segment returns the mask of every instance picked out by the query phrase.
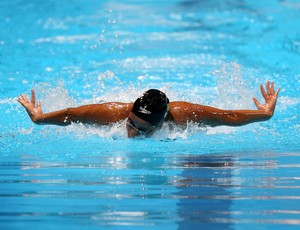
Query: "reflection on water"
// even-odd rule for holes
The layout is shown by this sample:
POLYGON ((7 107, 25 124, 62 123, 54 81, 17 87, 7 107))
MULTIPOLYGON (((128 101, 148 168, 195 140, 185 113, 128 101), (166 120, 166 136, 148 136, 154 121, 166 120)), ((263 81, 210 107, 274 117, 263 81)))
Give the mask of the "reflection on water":
POLYGON ((178 216, 183 220, 179 222, 179 229, 195 229, 202 227, 205 229, 213 229, 217 228, 226 229, 230 229, 231 215, 230 216, 231 198, 231 193, 229 189, 231 186, 232 168, 234 165, 234 161, 231 156, 209 156, 202 155, 183 158, 181 165, 183 170, 180 176, 183 177, 178 184, 179 192, 176 192, 180 198, 178 204, 178 216))
POLYGON ((155 229, 165 228, 174 229, 192 229, 202 227, 206 229, 231 229, 240 228, 244 229, 278 227, 299 227, 300 211, 299 213, 300 198, 299 194, 300 182, 298 173, 300 154, 294 153, 260 153, 200 154, 166 154, 128 153, 121 152, 117 153, 101 153, 92 156, 86 155, 78 155, 72 160, 58 160, 49 161, 35 158, 29 155, 25 156, 21 159, 9 158, 1 162, 0 169, 0 229, 11 229, 20 226, 24 229, 30 228, 33 222, 37 226, 47 225, 49 229, 64 225, 76 230, 88 225, 92 228, 129 226, 133 227, 142 226, 155 229))

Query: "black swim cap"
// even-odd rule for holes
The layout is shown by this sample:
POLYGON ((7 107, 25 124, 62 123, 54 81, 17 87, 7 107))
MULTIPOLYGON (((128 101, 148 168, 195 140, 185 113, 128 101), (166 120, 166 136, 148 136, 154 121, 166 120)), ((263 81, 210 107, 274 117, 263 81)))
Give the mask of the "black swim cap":
POLYGON ((151 89, 147 91, 140 97, 135 101, 133 106, 132 111, 135 115, 144 120, 150 123, 155 126, 156 125, 166 116, 168 107, 169 100, 164 93, 156 89, 151 89))

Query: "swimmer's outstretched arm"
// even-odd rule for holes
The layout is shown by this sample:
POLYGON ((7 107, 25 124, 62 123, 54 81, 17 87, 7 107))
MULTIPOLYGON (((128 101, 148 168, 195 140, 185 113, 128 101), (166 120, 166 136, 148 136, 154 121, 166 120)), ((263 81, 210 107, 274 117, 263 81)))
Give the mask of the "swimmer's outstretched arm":
POLYGON ((266 91, 263 86, 264 85, 260 85, 260 89, 263 97, 265 101, 265 104, 260 104, 256 98, 252 98, 258 110, 224 110, 212 107, 197 104, 193 104, 186 102, 171 102, 170 107, 169 120, 171 120, 178 124, 184 124, 188 121, 192 121, 201 124, 209 126, 218 126, 222 125, 233 126, 240 126, 255 122, 265 121, 269 119, 273 116, 276 105, 277 100, 280 89, 275 92, 274 87, 274 83, 266 82, 266 91))
POLYGON ((34 89, 31 92, 31 101, 28 100, 25 94, 20 95, 17 101, 25 108, 29 116, 34 123, 42 125, 44 124, 48 124, 64 126, 80 122, 87 124, 105 125, 119 121, 127 118, 130 111, 132 107, 132 103, 123 103, 115 102, 100 104, 94 104, 86 105, 74 108, 68 108, 61 110, 48 113, 43 113, 40 102, 36 103, 36 99, 34 89))

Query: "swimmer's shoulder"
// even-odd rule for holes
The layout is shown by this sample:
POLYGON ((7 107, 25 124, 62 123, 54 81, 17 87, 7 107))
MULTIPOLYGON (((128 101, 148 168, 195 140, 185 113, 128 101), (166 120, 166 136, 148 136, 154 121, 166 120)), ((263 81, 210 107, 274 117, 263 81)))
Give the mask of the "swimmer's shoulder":
POLYGON ((194 104, 189 102, 181 101, 174 101, 169 103, 169 111, 174 113, 179 112, 181 113, 182 111, 186 111, 190 109, 194 109, 195 106, 200 106, 202 105, 194 104))
POLYGON ((174 101, 169 103, 169 112, 166 118, 166 121, 170 121, 175 123, 176 124, 186 124, 187 121, 191 121, 194 120, 195 112, 200 110, 203 106, 199 104, 189 103, 191 102, 179 101, 174 101))
POLYGON ((166 118, 166 121, 170 122, 174 122, 176 124, 182 124, 186 122, 185 111, 185 110, 191 106, 191 103, 182 101, 173 101, 169 103, 169 110, 168 114, 166 118))

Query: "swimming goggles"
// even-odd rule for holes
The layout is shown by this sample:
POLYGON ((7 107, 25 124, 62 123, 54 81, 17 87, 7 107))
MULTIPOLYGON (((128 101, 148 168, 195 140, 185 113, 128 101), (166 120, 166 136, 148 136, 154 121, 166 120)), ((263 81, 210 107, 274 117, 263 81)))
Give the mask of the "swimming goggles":
POLYGON ((141 135, 146 135, 147 133, 145 129, 141 128, 137 128, 136 126, 130 117, 126 120, 128 121, 126 123, 127 129, 132 129, 139 133, 141 135))

